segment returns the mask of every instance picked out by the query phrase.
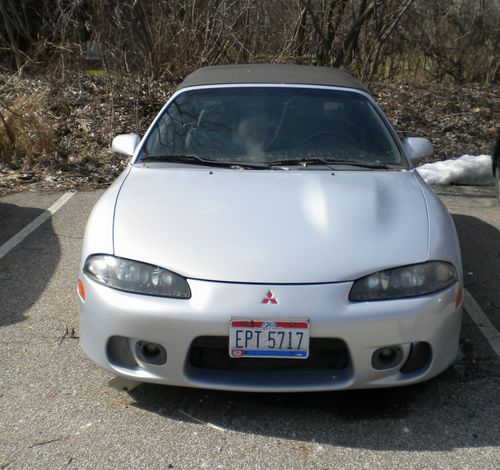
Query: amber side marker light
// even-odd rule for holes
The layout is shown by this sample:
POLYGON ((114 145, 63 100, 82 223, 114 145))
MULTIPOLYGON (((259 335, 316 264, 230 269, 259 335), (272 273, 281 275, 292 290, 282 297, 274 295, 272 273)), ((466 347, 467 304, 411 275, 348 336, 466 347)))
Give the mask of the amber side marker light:
POLYGON ((464 295, 463 291, 463 287, 459 287, 459 288, 457 291, 455 299, 455 307, 458 308, 458 306, 462 303, 464 295))
POLYGON ((77 290, 80 297, 82 301, 85 301, 86 294, 85 293, 85 288, 83 283, 82 280, 78 279, 77 286, 77 290))

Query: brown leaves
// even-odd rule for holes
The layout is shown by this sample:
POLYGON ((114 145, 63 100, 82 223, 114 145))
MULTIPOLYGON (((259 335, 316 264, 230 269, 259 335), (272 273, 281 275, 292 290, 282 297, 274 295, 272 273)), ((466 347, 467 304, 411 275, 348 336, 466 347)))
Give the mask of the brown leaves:
MULTIPOLYGON (((64 81, 53 81, 48 77, 19 79, 0 75, 0 88, 4 105, 15 112, 6 112, 17 139, 22 139, 22 144, 16 144, 19 150, 17 163, 11 141, 0 120, 0 152, 7 156, 6 161, 15 163, 3 164, 0 160, 0 194, 13 191, 46 188, 64 190, 72 188, 91 189, 108 185, 122 170, 128 161, 112 154, 109 148, 113 137, 120 133, 135 132, 142 135, 173 90, 173 84, 163 81, 151 81, 142 76, 112 76, 105 73, 93 74, 78 74, 67 75, 64 81), (27 158, 31 169, 22 168, 27 158)), ((457 157, 466 153, 478 154, 489 153, 493 140, 495 121, 495 109, 500 109, 498 89, 493 85, 474 84, 455 86, 399 83, 373 83, 370 87, 377 100, 400 133, 420 134, 431 138, 435 149, 434 159, 457 157)))
POLYGON ((370 87, 377 101, 401 135, 408 134, 416 134, 430 138, 434 146, 434 160, 458 157, 464 154, 487 154, 491 152, 495 123, 495 113, 500 107, 500 98, 497 85, 474 84, 460 85, 422 84, 417 85, 401 82, 399 83, 372 83, 370 87))
POLYGON ((0 153, 5 156, 0 161, 0 194, 23 189, 40 188, 60 189, 79 188, 93 189, 109 184, 123 169, 127 161, 112 154, 109 148, 113 137, 118 133, 133 132, 143 134, 154 117, 166 100, 172 89, 171 84, 150 81, 142 77, 116 77, 103 74, 78 74, 67 75, 65 80, 54 80, 49 77, 21 78, 0 75, 0 88, 5 107, 12 111, 4 113, 8 116, 16 141, 12 144, 5 126, 0 122, 0 153), (30 177, 24 177, 28 168, 30 177))

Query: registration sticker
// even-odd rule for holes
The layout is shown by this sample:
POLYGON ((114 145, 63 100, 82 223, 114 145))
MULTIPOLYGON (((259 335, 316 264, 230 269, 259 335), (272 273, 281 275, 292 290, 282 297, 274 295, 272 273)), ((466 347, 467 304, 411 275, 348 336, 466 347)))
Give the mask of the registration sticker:
POLYGON ((230 323, 229 350, 230 357, 235 358, 255 357, 264 358, 281 358, 306 359, 309 355, 309 320, 262 320, 232 319, 230 323))

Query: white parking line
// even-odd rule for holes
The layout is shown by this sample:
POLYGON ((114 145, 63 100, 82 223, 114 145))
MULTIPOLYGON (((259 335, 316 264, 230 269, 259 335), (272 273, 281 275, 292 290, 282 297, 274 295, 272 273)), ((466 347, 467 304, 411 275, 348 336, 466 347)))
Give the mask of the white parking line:
POLYGON ((76 191, 71 191, 66 193, 61 197, 45 211, 12 237, 0 247, 0 260, 42 224, 49 219, 67 202, 76 194, 76 191))
POLYGON ((467 289, 465 289, 464 303, 465 309, 487 340, 500 359, 500 334, 488 318, 479 305, 467 289))

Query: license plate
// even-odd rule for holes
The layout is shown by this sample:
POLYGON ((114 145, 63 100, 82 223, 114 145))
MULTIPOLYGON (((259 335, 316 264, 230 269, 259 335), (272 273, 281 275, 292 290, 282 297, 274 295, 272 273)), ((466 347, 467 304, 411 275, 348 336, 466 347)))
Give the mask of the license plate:
POLYGON ((258 357, 261 358, 285 358, 304 359, 308 357, 309 353, 309 322, 306 320, 278 320, 280 321, 262 320, 231 319, 230 326, 229 355, 233 358, 258 357))

